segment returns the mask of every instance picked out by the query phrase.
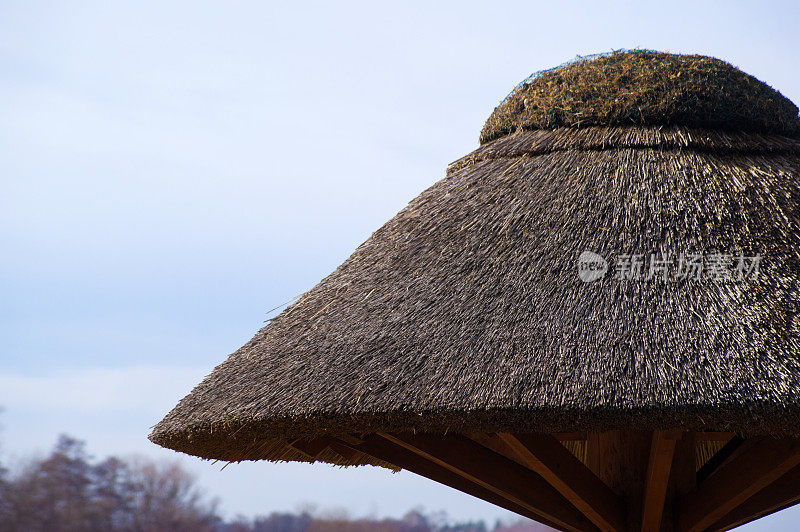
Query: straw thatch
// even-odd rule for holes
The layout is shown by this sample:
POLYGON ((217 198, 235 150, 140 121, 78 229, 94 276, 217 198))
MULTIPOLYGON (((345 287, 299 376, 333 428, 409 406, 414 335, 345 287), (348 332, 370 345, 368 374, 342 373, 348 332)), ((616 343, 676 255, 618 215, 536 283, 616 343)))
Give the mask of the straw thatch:
MULTIPOLYGON (((325 434, 363 434, 381 431, 473 432, 550 432, 576 430, 651 429, 717 430, 783 434, 800 434, 800 297, 800 147, 797 108, 763 84, 724 63, 707 58, 633 52, 564 67, 560 85, 547 74, 503 103, 484 128, 484 145, 450 166, 447 177, 424 192, 364 242, 340 267, 288 308, 216 369, 155 427, 150 439, 161 445, 203 457, 230 460, 309 460, 288 441, 325 434), (576 259, 585 249, 604 255, 696 252, 761 254, 760 276, 744 280, 620 281, 610 277, 584 284, 576 275, 576 259), (542 102, 571 101, 555 123, 548 111, 502 110, 530 91, 542 102), (627 60, 639 65, 642 76, 616 77, 627 60), (706 68, 715 75, 709 92, 694 73, 706 68), (634 94, 603 108, 610 94, 634 94), (646 98, 670 98, 681 93, 680 106, 646 98), (644 119, 628 126, 633 110, 634 105, 644 119)), ((344 456, 328 449, 316 459, 339 464, 382 463, 367 456, 344 456)))

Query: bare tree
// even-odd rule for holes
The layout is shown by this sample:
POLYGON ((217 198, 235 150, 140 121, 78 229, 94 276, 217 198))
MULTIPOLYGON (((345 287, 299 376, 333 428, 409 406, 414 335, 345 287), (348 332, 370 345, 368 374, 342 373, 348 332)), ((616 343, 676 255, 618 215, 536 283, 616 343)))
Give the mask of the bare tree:
POLYGON ((86 513, 90 500, 91 470, 83 443, 66 436, 61 435, 51 455, 46 459, 29 464, 16 479, 9 481, 6 492, 9 513, 6 525, 11 530, 85 531, 90 529, 86 513))
MULTIPOLYGON (((10 474, 0 462, 0 532, 296 532, 489 532, 483 521, 450 524, 445 513, 429 514, 415 508, 400 519, 352 518, 342 511, 318 515, 306 510, 295 513, 276 513, 250 520, 242 516, 226 524, 218 515, 216 501, 205 498, 197 485, 195 477, 182 468, 178 462, 156 462, 143 458, 125 460, 112 456, 96 463, 87 453, 84 442, 62 435, 48 457, 31 462, 16 474, 10 474)), ((525 520, 507 525, 498 522, 490 532, 529 532, 552 530, 545 526, 525 520)))
POLYGON ((140 458, 129 465, 126 485, 129 489, 128 496, 134 510, 132 530, 136 532, 168 530, 176 532, 213 530, 219 521, 216 511, 216 500, 210 503, 204 502, 202 494, 196 486, 196 478, 182 469, 178 463, 155 463, 140 458))
POLYGON ((93 532, 97 531, 150 532, 216 531, 220 520, 217 515, 215 502, 206 502, 196 485, 194 477, 181 468, 178 463, 156 463, 143 459, 125 461, 113 456, 93 466, 82 442, 66 436, 61 436, 49 457, 31 463, 14 478, 0 477, 0 531, 93 532))

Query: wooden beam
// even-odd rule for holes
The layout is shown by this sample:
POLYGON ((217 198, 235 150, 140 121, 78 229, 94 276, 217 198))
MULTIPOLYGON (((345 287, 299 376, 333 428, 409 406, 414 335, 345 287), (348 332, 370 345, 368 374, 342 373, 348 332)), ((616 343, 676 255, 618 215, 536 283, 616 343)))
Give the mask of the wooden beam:
POLYGON ((507 455, 538 474, 587 517, 602 531, 621 531, 625 529, 624 501, 617 495, 557 440, 553 436, 546 434, 519 434, 501 433, 496 436, 510 451, 507 455))
POLYGON ((641 528, 643 497, 652 437, 652 431, 626 430, 617 430, 602 432, 592 432, 587 435, 586 464, 602 481, 626 501, 626 530, 637 531, 641 528))
POLYGON ((696 466, 697 462, 695 432, 684 432, 680 440, 676 444, 673 454, 673 461, 671 466, 669 484, 661 526, 661 532, 674 532, 678 529, 677 524, 677 509, 678 501, 685 495, 694 491, 697 486, 696 466))
POLYGON ((797 466, 783 476, 748 499, 710 527, 714 530, 728 530, 794 505, 800 503, 800 466, 797 466))
POLYGON ((313 460, 328 447, 328 438, 317 437, 316 438, 306 439, 295 439, 287 442, 288 447, 289 446, 313 460))
POLYGON ((687 494, 693 492, 697 487, 696 464, 696 432, 684 432, 681 438, 676 444, 670 478, 670 492, 674 493, 677 497, 682 497, 687 494))
POLYGON ((586 440, 586 433, 582 432, 561 432, 557 433, 552 433, 552 436, 559 441, 579 441, 586 440))
POLYGON ((642 520, 642 532, 660 532, 669 483, 675 447, 677 442, 681 437, 681 431, 657 431, 653 433, 647 473, 645 479, 644 498, 642 520))
POLYGON ((499 437, 496 433, 470 433, 466 436, 474 441, 495 452, 520 463, 521 463, 521 458, 514 453, 499 437))
POLYGON ((704 530, 733 510, 742 503, 779 478, 800 463, 800 441, 792 438, 775 439, 767 437, 761 437, 751 442, 745 450, 737 454, 725 463, 712 475, 698 486, 697 490, 683 497, 679 505, 679 530, 694 531, 704 530))
POLYGON ((411 472, 488 502, 523 516, 545 524, 557 530, 569 530, 549 520, 544 516, 512 502, 481 486, 468 480, 453 472, 419 456, 415 453, 375 435, 369 435, 359 444, 333 439, 340 447, 348 447, 392 464, 397 467, 411 472))
POLYGON ((415 453, 515 503, 543 516, 565 529, 579 531, 597 530, 596 526, 573 506, 539 475, 463 436, 456 435, 404 434, 378 433, 382 437, 415 453))
POLYGON ((349 442, 345 440, 335 440, 331 439, 329 446, 332 450, 347 460, 354 462, 363 457, 365 453, 351 446, 353 442, 349 442), (347 445, 341 445, 340 441, 347 445))
POLYGON ((355 462, 362 457, 363 453, 351 447, 345 447, 335 444, 340 441, 346 441, 346 443, 350 443, 361 440, 351 440, 348 442, 343 439, 334 440, 329 437, 318 437, 309 439, 297 439, 287 442, 288 445, 311 459, 316 460, 319 455, 326 449, 332 450, 346 460, 355 462))
POLYGON ((730 440, 736 433, 730 432, 697 432, 695 437, 697 441, 722 441, 726 442, 730 440))
MULTIPOLYGON (((735 435, 704 464, 697 470, 697 477, 698 483, 702 483, 738 452, 747 450, 745 445, 743 448, 744 440, 741 436, 735 435)), ((747 445, 751 445, 756 442, 751 441, 747 445)))

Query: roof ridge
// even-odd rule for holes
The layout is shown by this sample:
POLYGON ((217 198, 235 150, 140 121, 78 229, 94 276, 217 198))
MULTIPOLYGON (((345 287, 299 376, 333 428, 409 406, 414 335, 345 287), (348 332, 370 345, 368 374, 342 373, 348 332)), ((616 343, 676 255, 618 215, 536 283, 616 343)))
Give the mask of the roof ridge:
POLYGON ((774 134, 723 130, 682 126, 654 126, 648 127, 626 126, 592 126, 581 128, 563 127, 551 129, 524 130, 498 138, 482 145, 472 152, 450 163, 447 169, 448 174, 476 163, 510 157, 545 154, 556 151, 593 151, 607 149, 643 149, 658 148, 664 150, 674 150, 713 151, 717 153, 768 153, 772 154, 791 153, 800 153, 800 139, 774 134))

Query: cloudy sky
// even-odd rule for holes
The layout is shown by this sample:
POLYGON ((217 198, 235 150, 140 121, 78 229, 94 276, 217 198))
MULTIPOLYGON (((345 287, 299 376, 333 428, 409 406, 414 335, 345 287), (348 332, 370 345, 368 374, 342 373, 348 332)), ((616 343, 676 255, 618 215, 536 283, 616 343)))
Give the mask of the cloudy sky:
MULTIPOLYGON (((141 453, 155 458, 176 456, 147 442, 148 429, 199 380, 261 327, 269 310, 315 285, 381 224, 442 175, 447 164, 476 147, 481 125, 501 98, 527 74, 585 54, 637 47, 720 56, 770 84, 795 102, 800 102, 800 75, 797 66, 799 8, 791 2, 764 2, 753 8, 742 2, 662 2, 647 8, 633 2, 432 2, 360 3, 236 1, 106 2, 7 0, 0 3, 0 406, 0 447, 7 461, 47 451, 61 431, 86 440, 94 455, 141 453)), ((313 465, 238 464, 225 469, 185 456, 181 462, 197 473, 209 493, 221 497, 227 515, 291 510, 310 502, 321 508, 347 508, 352 514, 398 515, 415 506, 447 511, 453 517, 495 519, 508 513, 411 474, 313 465)), ((754 530, 792 530, 800 520, 800 511, 788 511, 750 528, 754 530)))

